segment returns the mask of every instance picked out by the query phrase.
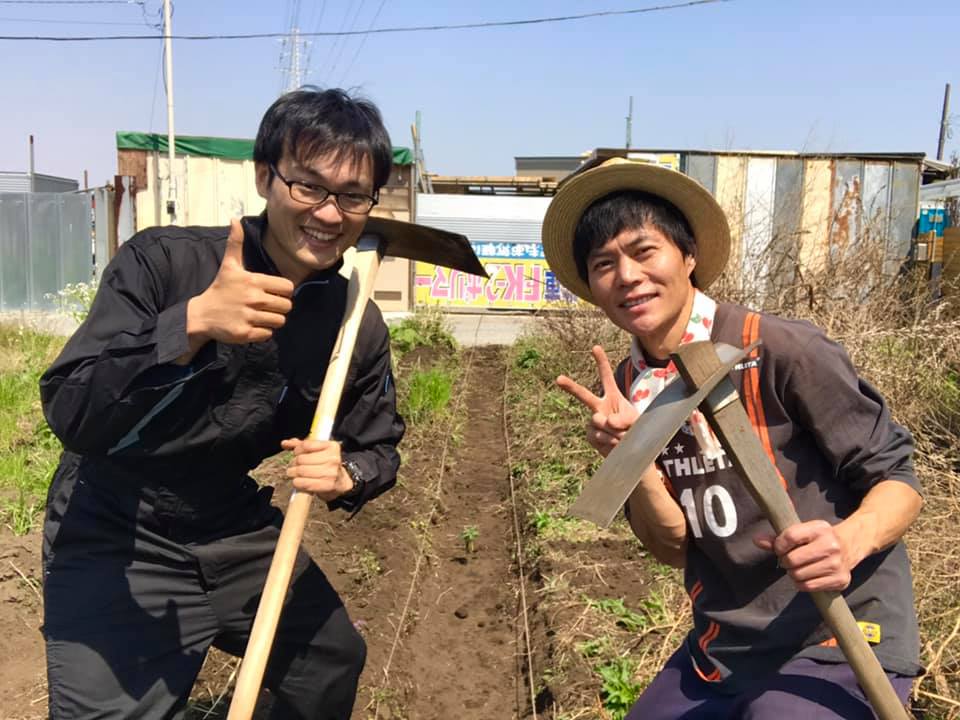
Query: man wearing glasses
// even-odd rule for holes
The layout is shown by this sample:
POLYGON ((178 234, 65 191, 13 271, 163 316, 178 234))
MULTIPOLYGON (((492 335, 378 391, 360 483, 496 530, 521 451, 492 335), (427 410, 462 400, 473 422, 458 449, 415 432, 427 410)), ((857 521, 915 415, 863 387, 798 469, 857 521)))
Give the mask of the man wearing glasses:
MULTIPOLYGON (((272 489, 259 487, 247 473, 282 448, 294 452, 287 474, 296 489, 316 494, 332 508, 354 512, 395 483, 404 424, 396 412, 387 329, 375 304, 366 307, 332 442, 304 441, 344 310, 346 281, 338 274, 343 252, 356 243, 392 167, 392 147, 376 106, 338 91, 301 90, 282 96, 264 114, 255 143, 256 186, 267 208, 226 228, 154 227, 125 242, 105 272, 88 317, 40 381, 45 417, 66 448, 50 488, 44 532, 45 619, 51 718, 164 718, 180 716, 210 645, 242 656, 282 521, 281 513, 270 504, 272 489)), ((319 567, 301 550, 265 677, 276 718, 350 718, 366 646, 319 567)))

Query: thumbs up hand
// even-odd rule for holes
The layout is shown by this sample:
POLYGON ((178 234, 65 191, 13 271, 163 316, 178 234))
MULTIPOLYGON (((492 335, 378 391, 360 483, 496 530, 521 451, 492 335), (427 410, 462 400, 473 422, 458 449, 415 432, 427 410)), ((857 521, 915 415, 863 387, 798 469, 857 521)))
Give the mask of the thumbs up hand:
POLYGON ((286 314, 292 309, 293 283, 286 278, 246 271, 243 262, 243 230, 239 220, 233 219, 221 265, 212 283, 204 292, 190 300, 187 307, 187 328, 191 352, 179 361, 186 362, 209 340, 230 344, 262 342, 270 338, 275 330, 283 326, 286 314))

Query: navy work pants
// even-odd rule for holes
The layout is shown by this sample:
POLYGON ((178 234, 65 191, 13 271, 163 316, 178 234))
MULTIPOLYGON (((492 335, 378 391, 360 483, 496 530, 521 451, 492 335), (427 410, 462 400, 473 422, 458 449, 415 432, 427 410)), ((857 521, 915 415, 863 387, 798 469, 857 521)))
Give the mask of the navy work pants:
MULTIPOLYGON (((875 720, 876 716, 867 701, 850 666, 844 663, 819 662, 808 658, 798 658, 790 661, 777 671, 756 678, 751 691, 738 695, 726 695, 719 693, 697 675, 685 644, 675 653, 628 713, 626 720, 849 720, 875 720)), ((914 678, 888 673, 898 697, 906 703, 914 678)))
MULTIPOLYGON (((47 653, 50 718, 61 719, 181 718, 195 678, 211 645, 235 655, 243 654, 279 532, 281 512, 267 506, 259 518, 245 518, 243 532, 200 542, 175 542, 151 523, 153 509, 143 495, 120 496, 81 480, 68 492, 51 492, 44 537, 44 631, 47 653)), ((313 561, 301 550, 263 682, 275 697, 272 718, 348 720, 365 658, 365 643, 353 626, 338 595, 313 561)))

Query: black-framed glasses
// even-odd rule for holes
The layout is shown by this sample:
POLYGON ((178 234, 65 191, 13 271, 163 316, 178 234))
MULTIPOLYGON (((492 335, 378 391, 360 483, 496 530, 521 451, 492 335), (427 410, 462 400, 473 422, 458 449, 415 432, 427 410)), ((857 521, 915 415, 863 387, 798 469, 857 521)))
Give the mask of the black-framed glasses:
POLYGON ((323 203, 332 196, 337 207, 344 212, 354 214, 368 214, 378 203, 378 195, 368 195, 364 193, 350 192, 334 192, 320 185, 306 183, 301 181, 289 180, 282 175, 275 166, 270 165, 272 172, 288 187, 290 195, 293 200, 306 205, 316 206, 323 203))

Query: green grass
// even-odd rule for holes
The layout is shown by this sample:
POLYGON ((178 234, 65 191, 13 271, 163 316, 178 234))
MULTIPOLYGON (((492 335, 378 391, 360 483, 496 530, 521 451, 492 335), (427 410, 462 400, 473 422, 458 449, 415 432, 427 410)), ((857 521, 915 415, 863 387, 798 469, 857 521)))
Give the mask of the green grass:
POLYGON ((412 424, 420 424, 428 422, 440 416, 446 409, 450 401, 454 377, 451 371, 441 367, 433 367, 428 369, 414 371, 404 382, 401 390, 400 409, 405 419, 412 424))
POLYGON ((608 663, 597 667, 596 671, 602 680, 601 694, 603 705, 613 720, 622 720, 641 693, 641 686, 635 680, 636 663, 627 658, 618 658, 608 663))
POLYGON ((587 606, 595 609, 614 618, 617 625, 632 633, 646 629, 648 624, 648 617, 626 607, 623 599, 607 598, 596 600, 585 598, 587 606))
POLYGON ((0 326, 0 521, 19 534, 26 534, 37 524, 43 509, 48 486, 59 457, 60 445, 42 416, 38 387, 39 378, 64 343, 62 338, 15 327, 0 326))
POLYGON ((456 347, 456 343, 446 326, 442 315, 436 312, 421 311, 388 327, 391 340, 391 348, 396 355, 401 356, 417 347, 432 347, 453 351, 456 347))

